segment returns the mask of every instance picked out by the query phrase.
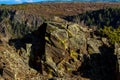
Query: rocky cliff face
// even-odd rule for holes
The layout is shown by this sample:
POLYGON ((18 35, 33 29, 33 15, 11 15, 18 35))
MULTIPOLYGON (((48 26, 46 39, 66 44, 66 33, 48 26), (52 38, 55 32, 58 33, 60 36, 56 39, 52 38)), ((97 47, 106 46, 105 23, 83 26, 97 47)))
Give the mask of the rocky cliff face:
POLYGON ((5 37, 6 39, 7 42, 9 39, 21 38, 26 35, 30 33, 35 30, 37 30, 40 25, 42 24, 43 20, 42 18, 28 13, 23 12, 25 11, 20 10, 16 11, 18 10, 11 10, 4 9, 0 10, 0 27, 1 25, 0 30, 1 36, 3 36, 5 41, 5 37))
POLYGON ((115 75, 117 70, 116 67, 116 57, 114 54, 114 46, 110 45, 107 39, 95 34, 93 30, 83 26, 70 22, 68 22, 57 17, 51 21, 45 21, 40 17, 35 16, 30 14, 26 14, 22 11, 15 11, 1 10, 1 15, 4 15, 3 17, 1 16, 0 23, 1 27, 0 28, 0 36, 1 34, 0 41, 1 39, 0 48, 0 71, 1 79, 16 80, 44 80, 48 79, 79 80, 83 79, 84 80, 115 80, 116 76, 115 75))

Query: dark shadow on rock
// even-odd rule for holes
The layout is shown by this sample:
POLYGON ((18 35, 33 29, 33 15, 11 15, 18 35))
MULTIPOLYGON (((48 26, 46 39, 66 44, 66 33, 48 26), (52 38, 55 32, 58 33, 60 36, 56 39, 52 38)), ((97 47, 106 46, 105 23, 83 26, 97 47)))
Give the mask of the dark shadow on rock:
POLYGON ((9 41, 9 45, 14 46, 18 51, 20 48, 24 48, 26 51, 26 46, 24 41, 21 39, 10 39, 9 41))
POLYGON ((45 47, 46 41, 45 40, 45 36, 47 25, 47 23, 43 23, 39 28, 38 30, 33 33, 34 34, 34 38, 32 43, 31 52, 30 61, 29 62, 30 66, 38 71, 40 71, 41 74, 42 72, 42 62, 40 61, 45 61, 45 47))
POLYGON ((47 25, 47 23, 43 23, 38 29, 39 30, 36 30, 33 32, 24 36, 23 38, 17 39, 13 39, 9 40, 9 45, 12 45, 18 50, 22 48, 25 48, 23 49, 28 50, 26 48, 26 44, 32 44, 30 53, 29 62, 29 66, 35 69, 41 73, 42 73, 42 63, 41 62, 42 60, 45 61, 45 47, 46 41, 45 40, 45 36, 47 25))
POLYGON ((83 77, 90 78, 90 73, 91 75, 90 71, 92 67, 90 63, 90 59, 87 55, 83 55, 84 62, 82 64, 80 68, 79 66, 78 72, 80 72, 80 75, 83 77))
POLYGON ((79 72, 82 77, 90 78, 90 80, 116 80, 117 77, 116 72, 117 68, 116 70, 117 58, 114 54, 114 49, 113 47, 109 47, 105 45, 104 45, 100 47, 99 46, 100 53, 95 53, 90 55, 90 58, 85 55, 83 56, 84 60, 82 64, 77 71, 79 72))
POLYGON ((4 75, 3 74, 3 69, 0 69, 0 76, 4 75))
POLYGON ((117 75, 117 80, 120 80, 120 71, 117 75))

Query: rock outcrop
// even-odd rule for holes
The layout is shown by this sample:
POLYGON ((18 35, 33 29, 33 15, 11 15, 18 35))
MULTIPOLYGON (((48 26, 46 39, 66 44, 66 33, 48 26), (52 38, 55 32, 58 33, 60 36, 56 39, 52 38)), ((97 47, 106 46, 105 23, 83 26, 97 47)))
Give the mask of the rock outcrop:
POLYGON ((11 10, 3 9, 1 10, 0 11, 0 24, 1 28, 0 26, 0 31, 2 38, 1 40, 3 41, 7 41, 7 43, 9 39, 21 38, 26 35, 30 33, 35 30, 37 30, 39 26, 43 23, 43 19, 41 17, 26 13, 24 11, 20 10, 11 10))
MULTIPOLYGON (((0 49, 0 71, 1 79, 16 80, 39 80, 54 79, 73 80, 77 79, 81 80, 84 77, 88 78, 92 80, 115 80, 116 68, 116 58, 114 54, 114 46, 110 45, 106 38, 103 39, 101 36, 97 36, 94 34, 92 34, 96 37, 91 36, 92 30, 77 24, 60 19, 58 19, 59 21, 56 19, 49 21, 42 22, 44 21, 39 17, 33 16, 35 15, 25 14, 24 12, 20 11, 15 11, 11 12, 9 11, 5 11, 6 16, 2 18, 0 23, 1 27, 1 35, 0 40, 1 38, 0 49), (6 41, 4 40, 7 39, 6 41)), ((83 80, 87 80, 89 79, 85 79, 83 80)))

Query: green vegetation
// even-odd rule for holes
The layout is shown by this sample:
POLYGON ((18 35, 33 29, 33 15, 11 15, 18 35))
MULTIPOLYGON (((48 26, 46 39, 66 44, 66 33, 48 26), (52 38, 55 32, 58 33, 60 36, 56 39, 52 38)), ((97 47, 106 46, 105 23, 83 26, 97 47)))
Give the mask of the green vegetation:
POLYGON ((106 26, 102 29, 100 29, 100 31, 102 35, 103 36, 107 36, 109 40, 109 41, 111 44, 120 43, 120 27, 116 28, 117 29, 110 27, 106 27, 106 26))
POLYGON ((0 21, 1 21, 7 17, 8 17, 9 14, 7 9, 4 9, 0 11, 0 21))
POLYGON ((97 26, 98 27, 111 26, 115 28, 119 26, 120 24, 120 8, 104 8, 106 9, 102 9, 93 11, 87 11, 86 13, 80 14, 76 16, 71 16, 72 19, 71 20, 78 23, 83 22, 88 26, 97 26))
POLYGON ((19 22, 21 21, 16 21, 13 17, 14 14, 7 9, 1 9, 0 12, 0 22, 2 26, 0 27, 4 27, 6 29, 5 33, 7 33, 8 32, 16 38, 21 38, 22 36, 32 32, 32 31, 36 30, 36 26, 34 25, 26 25, 28 24, 24 21, 23 21, 19 22))

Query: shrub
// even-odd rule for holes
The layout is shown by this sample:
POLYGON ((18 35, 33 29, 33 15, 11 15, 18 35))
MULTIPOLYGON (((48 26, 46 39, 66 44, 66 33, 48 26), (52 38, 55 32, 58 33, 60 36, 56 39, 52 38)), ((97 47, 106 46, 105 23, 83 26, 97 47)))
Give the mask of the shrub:
POLYGON ((106 26, 102 29, 100 29, 100 31, 104 37, 105 36, 110 40, 108 41, 112 44, 118 43, 119 45, 120 41, 120 25, 118 28, 106 27, 106 26))

